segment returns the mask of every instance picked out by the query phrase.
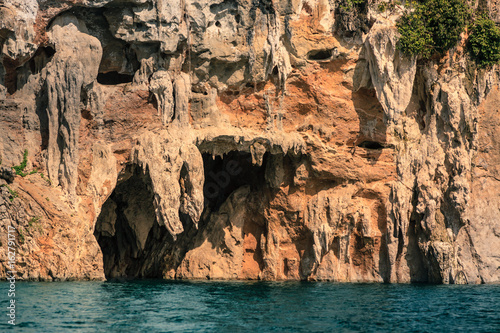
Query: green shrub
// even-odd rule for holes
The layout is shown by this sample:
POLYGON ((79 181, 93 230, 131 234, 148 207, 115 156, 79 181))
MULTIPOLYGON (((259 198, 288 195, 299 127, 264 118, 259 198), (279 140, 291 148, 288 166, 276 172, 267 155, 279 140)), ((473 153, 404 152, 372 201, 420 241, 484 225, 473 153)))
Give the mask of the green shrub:
POLYGON ((409 55, 419 55, 426 59, 433 53, 433 43, 432 36, 425 25, 422 23, 424 19, 420 10, 415 10, 415 11, 403 16, 397 24, 398 31, 401 35, 398 46, 403 52, 409 55))
POLYGON ((17 175, 21 175, 19 176, 25 177, 27 174, 23 172, 26 167, 27 163, 28 150, 25 150, 23 154, 23 159, 20 165, 11 167, 15 170, 16 174, 17 175))
POLYGON ((426 26, 432 36, 436 51, 440 52, 444 52, 454 47, 460 38, 460 34, 463 32, 471 17, 470 10, 463 0, 427 0, 420 7, 422 11, 422 15, 426 18, 426 26))
POLYGON ((475 60, 479 67, 488 67, 500 62, 500 29, 496 26, 494 22, 485 15, 481 15, 475 20, 469 40, 469 49, 474 60, 475 60))
POLYGON ((364 4, 365 0, 343 0, 340 5, 341 9, 345 10, 346 11, 351 10, 364 4))
POLYGON ((43 232, 43 228, 41 224, 41 216, 33 216, 28 222, 28 228, 25 230, 29 232, 36 231, 37 231, 41 233, 43 232))
POLYGON ((455 46, 471 17, 470 11, 465 3, 461 0, 426 0, 421 3, 416 5, 414 10, 402 16, 397 25, 399 31, 401 35, 399 47, 403 52, 409 55, 419 55, 424 58, 428 58, 431 55, 437 52, 442 53, 450 49, 455 46))
POLYGON ((383 13, 387 11, 393 11, 396 7, 401 5, 401 2, 398 0, 392 0, 388 2, 383 1, 378 4, 378 11, 383 13))

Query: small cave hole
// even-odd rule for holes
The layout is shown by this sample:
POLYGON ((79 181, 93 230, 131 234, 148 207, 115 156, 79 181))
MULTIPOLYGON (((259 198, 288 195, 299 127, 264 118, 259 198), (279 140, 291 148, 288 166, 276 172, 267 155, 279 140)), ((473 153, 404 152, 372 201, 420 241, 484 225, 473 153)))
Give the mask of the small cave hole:
POLYGON ((115 71, 110 71, 112 72, 103 73, 99 73, 97 77, 98 84, 99 83, 105 85, 114 85, 133 82, 132 81, 133 79, 133 75, 119 73, 115 71))
POLYGON ((147 30, 146 26, 142 23, 140 22, 138 22, 135 24, 136 30, 141 31, 145 31, 147 30))
POLYGON ((206 207, 208 205, 211 211, 217 210, 235 190, 243 186, 250 185, 252 189, 262 189, 265 185, 265 165, 267 158, 267 153, 264 157, 262 166, 252 164, 252 157, 250 153, 236 151, 232 151, 221 157, 217 155, 214 159, 211 154, 205 153, 203 156, 205 175, 204 194, 206 207))
POLYGON ((381 143, 373 141, 364 141, 359 144, 356 146, 363 148, 369 149, 376 150, 384 149, 385 148, 381 143))
POLYGON ((314 51, 310 51, 307 55, 307 58, 310 60, 317 61, 328 60, 332 58, 333 52, 332 50, 312 50, 314 51))
POLYGON ((90 111, 90 110, 85 109, 81 111, 81 114, 82 118, 83 118, 90 121, 93 119, 92 115, 90 111))
POLYGON ((221 26, 221 25, 220 21, 216 21, 215 24, 216 26, 220 28, 221 26))
POLYGON ((42 47, 38 48, 34 55, 29 61, 29 65, 31 73, 34 74, 40 73, 40 72, 52 58, 56 52, 55 49, 50 46, 46 46, 48 47, 42 47))
POLYGON ((236 14, 235 17, 236 24, 237 22, 239 24, 241 20, 241 18, 240 14, 236 14))

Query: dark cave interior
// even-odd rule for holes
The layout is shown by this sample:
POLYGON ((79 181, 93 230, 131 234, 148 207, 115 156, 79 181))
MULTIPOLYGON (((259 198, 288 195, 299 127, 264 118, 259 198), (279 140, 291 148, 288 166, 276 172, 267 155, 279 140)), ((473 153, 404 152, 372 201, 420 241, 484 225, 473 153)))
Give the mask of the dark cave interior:
POLYGON ((261 190, 265 185, 265 173, 268 156, 264 156, 262 167, 252 164, 252 157, 250 153, 232 151, 222 156, 216 156, 206 153, 202 154, 204 166, 205 180, 204 188, 205 208, 197 230, 188 216, 179 212, 179 216, 183 224, 185 230, 174 240, 165 227, 158 224, 155 213, 154 200, 154 195, 150 187, 151 182, 148 172, 144 173, 139 167, 133 168, 132 176, 126 180, 118 184, 103 206, 97 221, 94 234, 102 251, 105 276, 110 279, 161 278, 166 265, 175 268, 188 250, 193 238, 198 232, 202 232, 210 219, 210 214, 217 212, 219 208, 235 190, 248 184, 252 190, 261 190))

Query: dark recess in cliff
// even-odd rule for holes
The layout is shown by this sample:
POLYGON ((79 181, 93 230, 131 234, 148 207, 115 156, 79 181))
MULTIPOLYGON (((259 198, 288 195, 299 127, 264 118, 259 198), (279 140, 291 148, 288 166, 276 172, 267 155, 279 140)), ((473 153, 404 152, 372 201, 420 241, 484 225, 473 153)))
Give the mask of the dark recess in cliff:
POLYGON ((204 167, 205 173, 204 195, 205 199, 205 205, 209 206, 211 210, 217 210, 228 197, 232 193, 239 188, 246 185, 250 185, 252 189, 262 188, 265 184, 265 168, 267 156, 264 156, 264 161, 262 166, 252 165, 252 156, 248 153, 233 151, 226 154, 222 159, 219 155, 214 158, 209 154, 203 154, 204 167))
POLYGON ((149 188, 150 179, 148 175, 143 174, 140 169, 136 168, 133 175, 128 179, 118 185, 105 203, 97 220, 94 234, 101 248, 103 255, 104 272, 107 279, 120 278, 149 278, 162 277, 159 263, 160 257, 156 255, 158 244, 167 244, 173 241, 165 228, 158 225, 153 204, 153 194, 149 188))
POLYGON ((97 77, 98 84, 99 83, 105 85, 113 85, 132 82, 133 78, 133 75, 122 74, 115 71, 111 71, 113 72, 103 73, 99 73, 97 77))
POLYGON ((107 279, 138 278, 161 278, 163 273, 169 268, 176 269, 184 257, 185 253, 195 246, 192 241, 197 234, 202 235, 204 229, 208 227, 211 214, 217 213, 220 207, 232 193, 243 186, 250 186, 252 191, 261 192, 266 185, 265 176, 267 156, 264 156, 262 167, 252 164, 252 157, 249 153, 233 151, 221 157, 217 155, 214 159, 211 154, 203 154, 205 177, 204 195, 205 207, 197 229, 188 216, 179 211, 179 216, 183 224, 184 232, 177 236, 175 241, 164 226, 159 226, 156 217, 154 205, 154 195, 150 188, 151 181, 147 172, 145 173, 139 168, 135 166, 132 177, 118 184, 104 205, 97 220, 94 234, 102 251, 104 272, 107 279))
POLYGON ((332 50, 312 50, 314 51, 310 51, 307 55, 307 58, 310 60, 318 61, 327 60, 331 59, 333 52, 332 50))

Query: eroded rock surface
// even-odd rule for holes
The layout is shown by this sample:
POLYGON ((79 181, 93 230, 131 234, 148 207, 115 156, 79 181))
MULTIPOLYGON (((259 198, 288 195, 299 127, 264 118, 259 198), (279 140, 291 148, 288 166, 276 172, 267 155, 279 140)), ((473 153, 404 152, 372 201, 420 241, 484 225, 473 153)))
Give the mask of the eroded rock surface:
MULTIPOLYGON (((18 256, 16 271, 20 279, 47 280, 159 277, 171 279, 239 279, 459 283, 500 282, 500 142, 496 136, 500 128, 499 66, 479 71, 465 53, 463 40, 445 56, 425 61, 403 55, 396 46, 399 38, 395 24, 402 11, 398 5, 381 14, 377 1, 369 1, 351 12, 336 1, 249 2, 245 1, 134 1, 84 0, 57 2, 8 0, 0 6, 0 186, 0 229, 5 236, 9 226, 15 227, 18 256), (12 166, 21 165, 25 149, 29 152, 23 176, 12 173, 12 166)), ((1 278, 6 276, 7 257, 5 243, 0 249, 1 278)), ((492 0, 485 3, 493 19, 498 20, 497 4, 492 0)))

